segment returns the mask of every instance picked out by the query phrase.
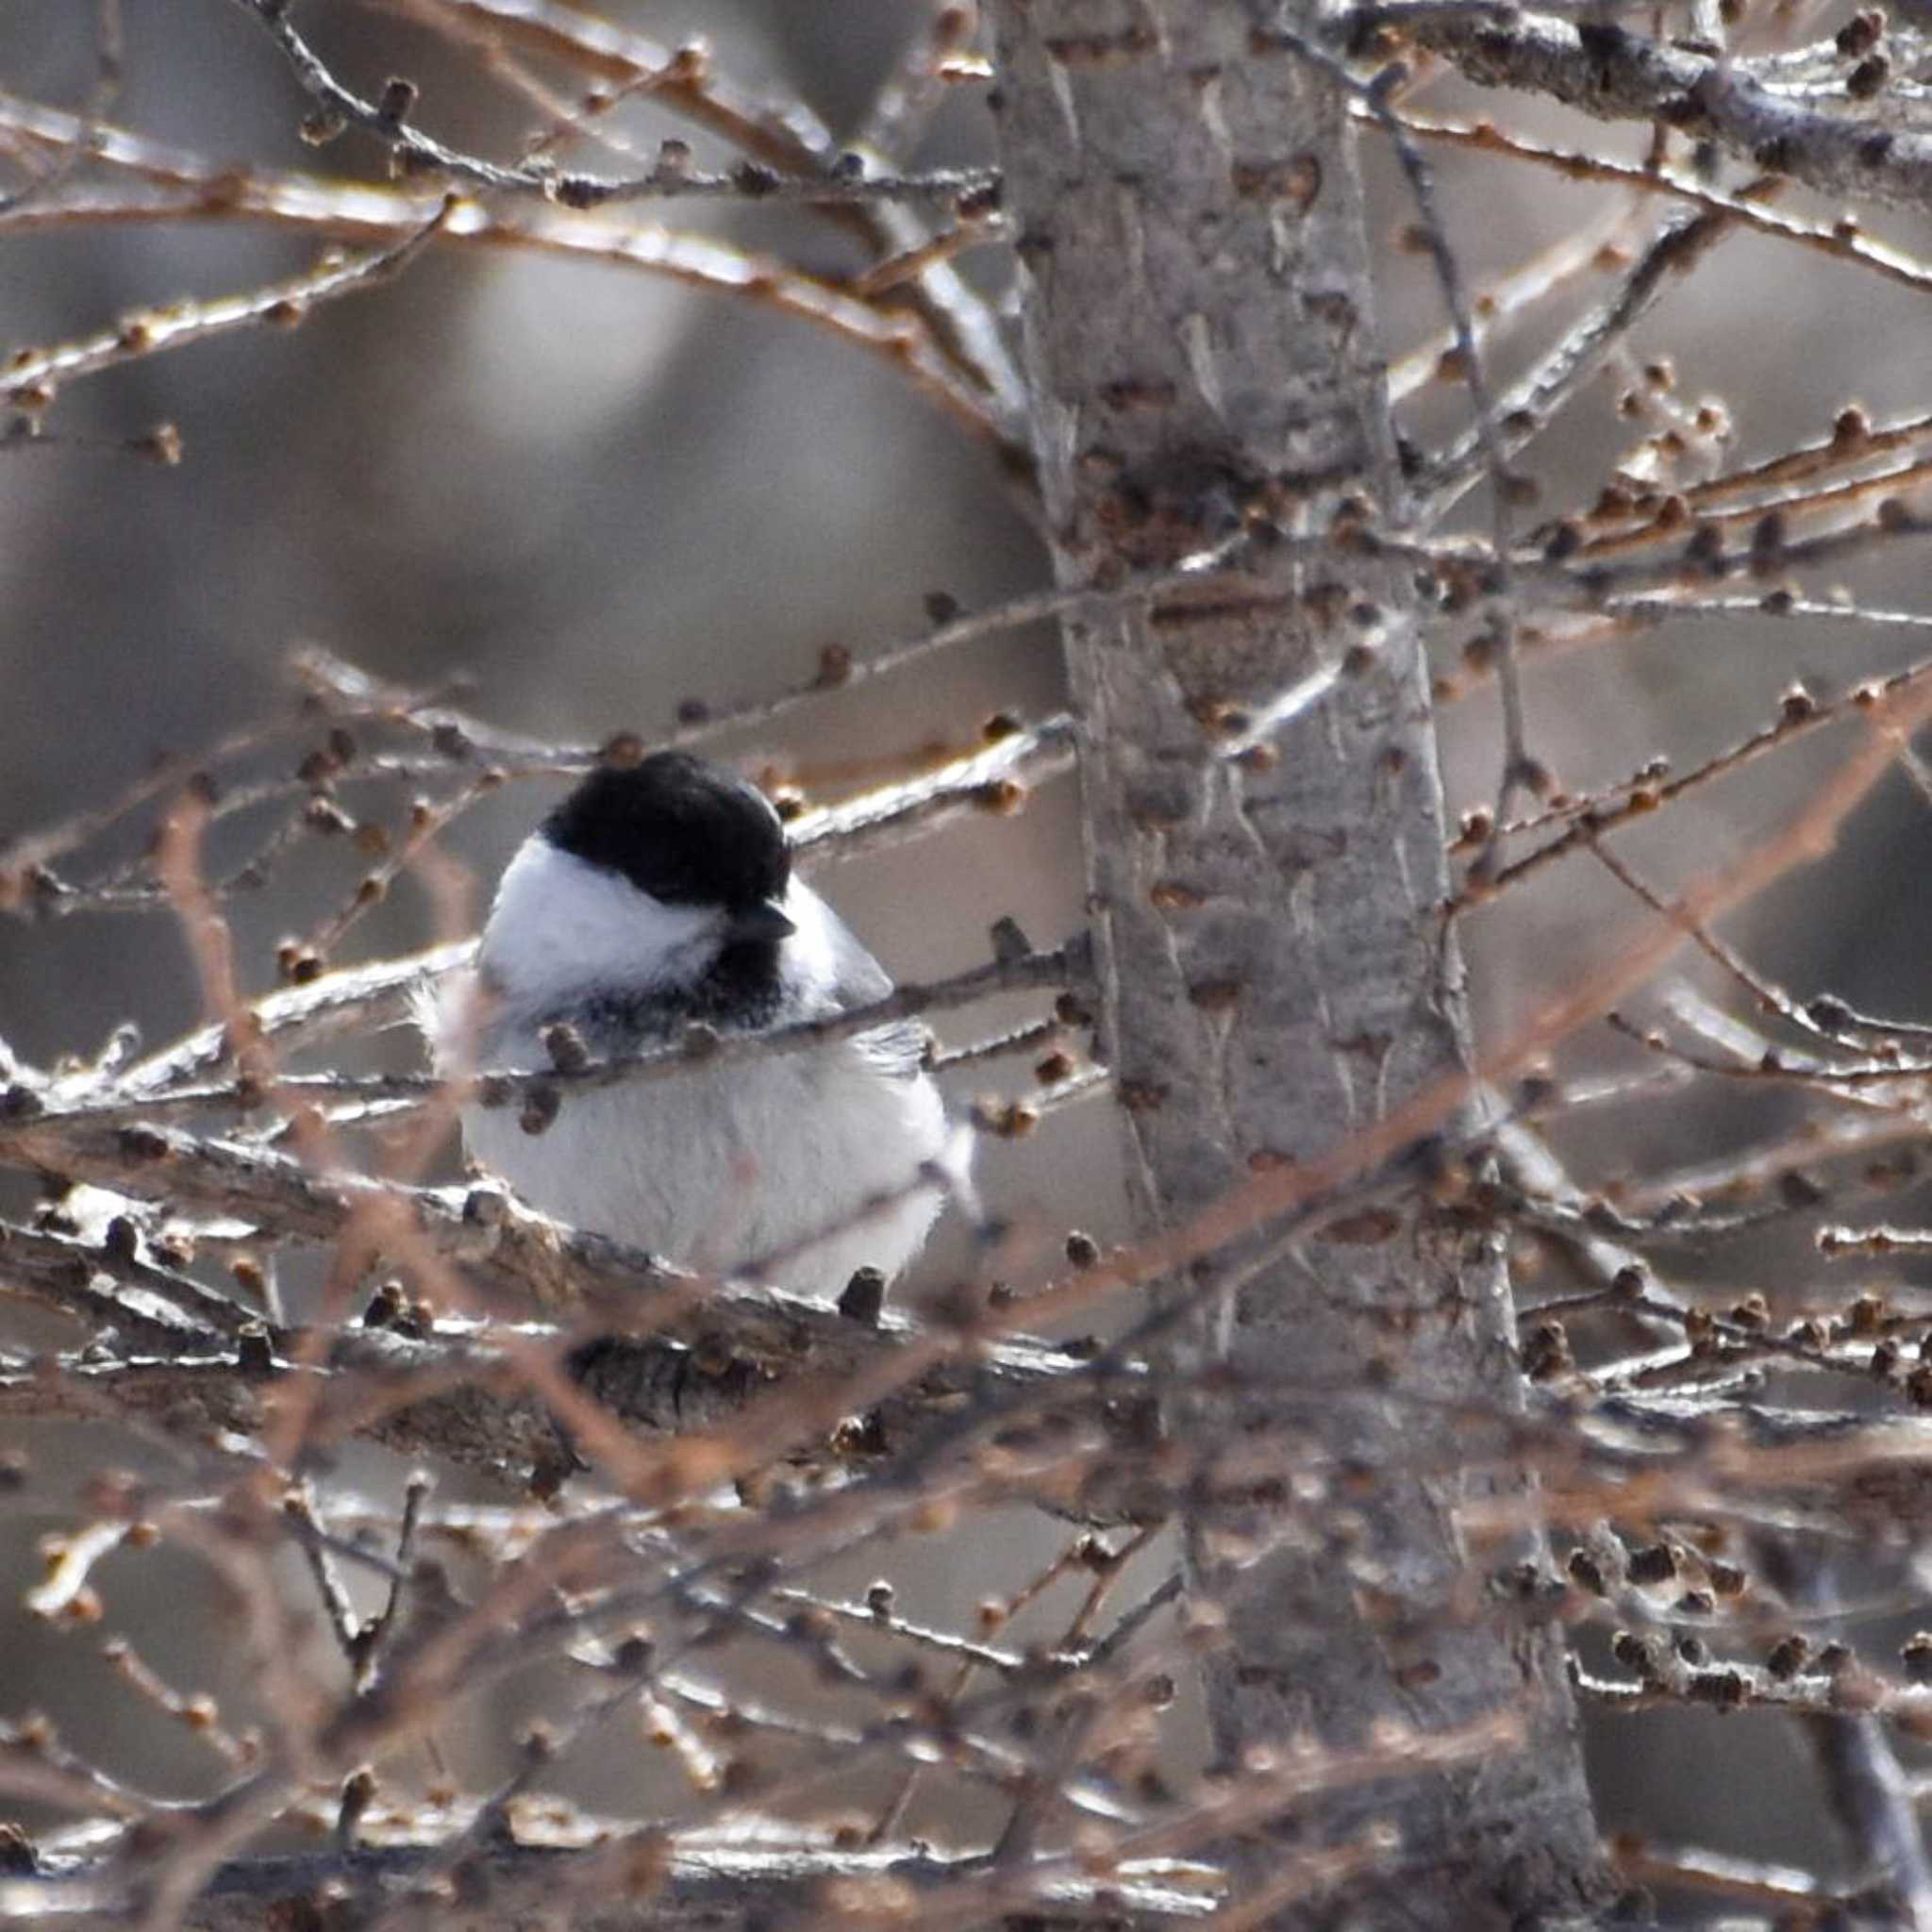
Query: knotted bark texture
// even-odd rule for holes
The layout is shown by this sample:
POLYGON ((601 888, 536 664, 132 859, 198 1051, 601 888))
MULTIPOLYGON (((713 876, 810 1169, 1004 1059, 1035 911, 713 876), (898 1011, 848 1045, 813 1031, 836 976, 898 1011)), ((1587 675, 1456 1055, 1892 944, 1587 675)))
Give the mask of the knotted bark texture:
MULTIPOLYGON (((1068 626, 1072 673, 1081 714, 1089 876, 1110 1041, 1141 1208, 1152 1225, 1179 1223, 1265 1167, 1325 1156, 1410 1096, 1469 1064, 1456 959, 1438 917, 1448 885, 1428 691, 1400 575, 1341 543, 1320 563, 1244 550, 1187 597, 1068 626)), ((994 0, 1002 155, 1024 273, 1035 437, 1062 581, 1101 586, 1226 543, 1255 513, 1300 537, 1396 510, 1397 486, 1356 178, 1341 94, 1322 70, 1253 31, 1276 14, 1231 0, 994 0)), ((1206 1665, 1215 1748, 1226 1767, 1302 1735, 1361 1744, 1379 1722, 1442 1728, 1502 1709, 1519 1721, 1523 1745, 1471 1774, 1391 1781, 1228 1849, 1257 1892, 1286 1848, 1391 1822, 1400 1835, 1357 1924, 1458 1928, 1563 1921, 1598 1897, 1596 1848, 1558 1641, 1492 1581, 1516 1552, 1465 1550, 1454 1517, 1472 1479, 1456 1466, 1455 1409, 1517 1399, 1506 1283, 1491 1248, 1448 1227, 1417 1197, 1344 1222, 1258 1275, 1196 1339, 1224 1357, 1230 1394, 1176 1424, 1225 1432, 1224 1479, 1190 1525, 1194 1589, 1226 1616, 1228 1641, 1206 1665), (1345 1498, 1297 1474, 1355 1471, 1345 1498)))

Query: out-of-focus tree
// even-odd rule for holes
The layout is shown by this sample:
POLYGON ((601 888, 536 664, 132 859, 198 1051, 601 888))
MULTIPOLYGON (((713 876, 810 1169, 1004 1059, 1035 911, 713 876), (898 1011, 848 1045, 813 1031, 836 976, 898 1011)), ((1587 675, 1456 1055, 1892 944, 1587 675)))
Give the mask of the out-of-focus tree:
MULTIPOLYGON (((919 634, 682 696, 691 664, 632 663, 657 713, 595 743, 499 728, 446 685, 296 650, 297 703, 133 776, 96 757, 73 811, 7 835, 0 896, 16 952, 142 920, 184 938, 204 1023, 158 1051, 79 1012, 53 1055, 0 1044, 0 1261, 8 1518, 50 1528, 25 1614, 108 1641, 58 1726, 0 1663, 1 1918, 92 1925, 764 1924, 779 1917, 1507 1927, 1716 1910, 1932 1926, 1910 1754, 1932 1707, 1918 1574, 1932 1307, 1911 1283, 1927 1027, 1869 1017, 1829 916, 1768 918, 1890 777, 1932 793, 1913 739, 1932 701, 1909 574, 1932 413, 1842 405, 1825 433, 1739 445, 1777 397, 1689 395, 1651 338, 1667 297, 1723 317, 1746 377, 1798 359, 1753 357, 1717 265, 1739 249, 1922 299, 1932 280, 1908 234, 1932 183, 1918 26, 1803 6, 1015 0, 917 8, 846 132, 714 53, 550 0, 207 1, 251 54, 249 111, 322 153, 238 161, 230 129, 143 131, 139 9, 94 0, 80 106, 0 94, 0 246, 105 246, 117 229, 292 232, 322 251, 297 272, 53 328, 0 368, 7 462, 196 468, 192 346, 241 335, 299 372, 318 318, 381 310, 447 259, 675 283, 874 363, 915 394, 1037 536, 1043 587, 970 610, 936 592, 919 634), (433 1184, 468 1079, 436 1079, 384 1042, 467 948, 465 829, 497 799, 665 741, 753 751, 806 862, 958 847, 1076 772, 1084 862, 1071 931, 1036 946, 1018 923, 858 1014, 604 1063, 571 1040, 483 1092, 540 1134, 591 1086, 674 1087, 691 1057, 794 1053, 910 1014, 961 1036, 935 1057, 957 1089, 1032 1065, 971 1109, 995 1211, 886 1310, 863 1274, 834 1306, 752 1280, 704 1280, 532 1212, 483 1174, 433 1184), (1755 1707, 1809 1752, 1801 1812, 1835 1822, 1775 1861, 1744 1795, 1693 1844, 1600 1836, 1632 1772, 1607 1744, 1588 1789, 1578 1713, 1604 1713, 1662 1786, 1690 1724, 1755 1707), (1070 1229, 1049 1161, 1081 1124, 1132 1203, 1119 1240, 1070 1229), (961 678, 937 735, 870 701, 925 675, 961 678), (1710 684, 1672 757, 1630 748, 1669 723, 1645 686, 1710 684), (173 1721, 199 1757, 130 1769, 129 1713, 173 1721), (1011 640, 1048 622, 1065 634, 1067 707, 1011 640), (181 398, 166 422, 79 416, 92 392, 181 398), (271 950, 249 922, 268 903, 302 923, 271 950), (1554 214, 1518 182, 1584 183, 1554 214)), ((357 448, 457 500, 476 479, 407 458, 425 426, 404 408, 357 448)), ((831 13, 798 64, 830 98, 878 48, 831 13)), ((361 350, 406 395, 436 356, 372 328, 361 350)), ((787 24, 733 8, 714 24, 750 59, 787 24)), ((952 911, 922 866, 912 924, 952 911)))

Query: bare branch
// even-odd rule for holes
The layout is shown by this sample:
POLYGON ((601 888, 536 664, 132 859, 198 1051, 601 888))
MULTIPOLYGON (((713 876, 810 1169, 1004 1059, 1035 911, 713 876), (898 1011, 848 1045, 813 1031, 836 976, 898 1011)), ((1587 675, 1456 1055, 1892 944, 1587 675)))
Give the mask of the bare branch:
POLYGON ((301 319, 310 306, 377 286, 405 269, 443 228, 456 204, 446 201, 399 242, 345 263, 329 261, 303 275, 245 294, 127 316, 111 330, 55 349, 12 358, 0 373, 0 398, 18 405, 32 391, 48 391, 60 382, 248 325, 285 326, 301 319))
POLYGON ((1611 19, 1574 23, 1546 11, 1523 9, 1506 21, 1462 10, 1417 21, 1408 30, 1418 44, 1446 58, 1479 85, 1520 89, 1543 93, 1599 119, 1661 122, 1692 138, 1708 139, 1762 172, 1786 175, 1827 195, 1924 208, 1932 194, 1932 138, 1903 128, 1880 127, 1816 108, 1773 92, 1744 62, 1691 53, 1647 38, 1611 19))

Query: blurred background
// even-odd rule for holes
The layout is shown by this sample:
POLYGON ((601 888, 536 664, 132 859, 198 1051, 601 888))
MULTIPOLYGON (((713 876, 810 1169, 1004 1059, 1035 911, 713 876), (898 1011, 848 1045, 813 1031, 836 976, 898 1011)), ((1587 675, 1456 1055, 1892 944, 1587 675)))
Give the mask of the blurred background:
MULTIPOLYGON (((253 327, 75 382, 46 420, 67 438, 128 439, 170 420, 186 446, 178 470, 81 442, 0 448, 0 840, 63 819, 120 787, 162 753, 190 752, 288 705, 290 649, 313 641, 389 680, 441 690, 504 729, 574 743, 663 730, 688 700, 719 707, 805 681, 830 644, 858 656, 921 634, 934 591, 973 610, 1048 583, 1045 552, 996 452, 908 384, 889 359, 774 310, 616 266, 438 244, 391 283, 318 308, 295 333, 253 327)), ((1932 364, 1923 292, 1738 234, 1639 329, 1639 351, 1674 358, 1681 397, 1721 396, 1736 431, 1724 463, 1819 436, 1853 399, 1882 420, 1925 408, 1932 364)), ((1907 660, 1895 635, 1761 619, 1666 627, 1632 643, 1529 664, 1530 743, 1572 790, 1612 784, 1657 753, 1692 763, 1765 722, 1794 677, 1828 692, 1907 660)), ((983 817, 835 868, 817 880, 896 975, 936 976, 984 957, 990 923, 1010 913, 1042 944, 1081 923, 1074 789, 1059 778, 1013 817, 983 817)), ((1829 986, 1864 1008, 1930 1019, 1924 805, 1897 778, 1858 813, 1834 863, 1797 872, 1731 928, 1756 962, 1803 994, 1829 986)), ((51 345, 160 301, 247 290, 311 264, 313 240, 236 221, 41 223, 0 213, 0 350, 51 345)), ((228 0, 129 0, 115 123, 216 162, 381 176, 374 144, 353 135, 317 154, 296 136, 305 103, 268 37, 228 0)), ((1057 639, 1041 626, 941 655, 712 746, 828 799, 975 737, 991 712, 1038 719, 1063 702, 1057 639)), ((1697 1715, 1596 1727, 1591 1751, 1607 1819, 1758 1855, 1831 1860, 1797 1742, 1768 1718, 1697 1715)), ((0 924, 0 1036, 32 1062, 91 1050, 128 1017, 157 1044, 198 1019, 197 982, 170 917, 86 915, 0 924)), ((804 104, 840 142, 853 138, 925 15, 902 0, 605 0, 609 19, 672 45, 701 35, 740 88, 804 104)), ((313 4, 301 20, 342 79, 372 95, 395 73, 421 87, 417 124, 471 151, 510 157, 544 118, 478 59, 393 5, 313 4)), ((1639 914, 1604 874, 1572 865, 1470 923, 1466 940, 1485 1037, 1511 1031, 1639 914)), ((1475 286, 1624 206, 1611 192, 1480 156, 1439 155, 1448 230, 1475 286)), ((1023 1149, 988 1145, 981 1173, 1003 1209, 1112 1238, 1126 1228, 1110 1109, 1105 1101, 1062 1114, 1023 1149)), ((1771 832, 1843 751, 1827 734, 1695 797, 1625 849, 1658 887, 1680 883, 1771 832)), ((1596 1112, 1565 1142, 1591 1172, 1647 1171, 1762 1136, 1775 1093, 1724 1091, 1672 1108, 1596 1112)), ((0 13, 0 91, 71 108, 93 85, 93 10, 76 0, 11 0, 0 13)), ((22 1613, 12 1589, 0 1593, 0 1716, 46 1707, 65 1728, 97 1724, 103 1667, 22 1613)), ((310 927, 354 884, 356 858, 321 842, 232 908, 245 986, 271 987, 277 941, 310 927)), ((639 210, 838 279, 868 265, 857 242, 809 208, 680 204, 639 210)), ((1615 408, 1629 370, 1596 384, 1524 460, 1542 493, 1521 525, 1589 498, 1633 429, 1615 408)), ((1386 155, 1369 151, 1391 358, 1443 326, 1427 258, 1395 244, 1413 214, 1386 155)), ((962 1627, 979 1591, 1016 1587, 1051 1538, 1019 1524, 921 1571, 909 1612, 962 1627)), ((513 784, 462 819, 446 841, 482 894, 556 788, 513 784)), ((1451 808, 1488 802, 1495 769, 1494 691, 1475 683, 1443 716, 1451 808)), ((954 86, 907 165, 970 164, 991 158, 982 90, 954 86)), ((408 950, 437 936, 431 897, 408 883, 358 928, 354 958, 408 950)), ((611 118, 645 158, 674 133, 709 168, 737 157, 643 101, 611 118)), ((1519 101, 1511 125, 1633 159, 1642 140, 1519 101)), ((129 1773, 167 1784, 183 1745, 131 1709, 120 1742, 129 1773)), ((1907 547, 1848 571, 1861 598, 1910 605, 1924 564, 1907 547)), ((1536 316, 1498 356, 1499 380, 1550 343, 1602 275, 1536 316)), ((1441 440, 1468 420, 1463 395, 1438 385, 1403 408, 1408 434, 1441 440)), ((208 1667, 180 1622, 142 1631, 158 1667, 208 1667)), ((989 247, 961 261, 974 285, 1002 300, 1010 260, 989 247)), ((1577 1068, 1628 1066, 1630 1050, 1607 1037, 1576 1044, 1577 1068)), ((1469 109, 1470 91, 1443 82, 1424 104, 1469 109)), ((1754 1259, 1732 1257, 1739 1291, 1766 1285, 1754 1259)), ((1 1308, 0 1333, 58 1339, 1 1308)), ((1479 491, 1456 525, 1488 527, 1479 491)))

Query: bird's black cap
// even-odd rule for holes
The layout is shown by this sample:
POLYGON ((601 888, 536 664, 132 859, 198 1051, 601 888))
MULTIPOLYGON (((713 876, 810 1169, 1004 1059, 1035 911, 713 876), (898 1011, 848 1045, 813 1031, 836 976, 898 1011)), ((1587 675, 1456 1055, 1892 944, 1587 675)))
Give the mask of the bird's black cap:
POLYGON ((791 858, 781 822, 769 801, 752 785, 722 767, 679 751, 660 751, 629 767, 605 766, 591 774, 543 822, 541 832, 558 849, 620 874, 664 904, 721 906, 737 910, 782 898, 790 882, 791 858))

